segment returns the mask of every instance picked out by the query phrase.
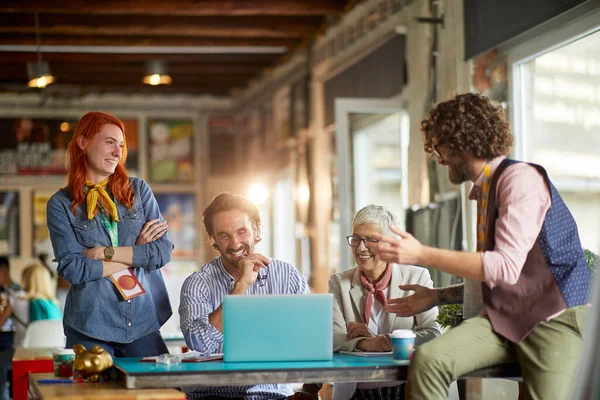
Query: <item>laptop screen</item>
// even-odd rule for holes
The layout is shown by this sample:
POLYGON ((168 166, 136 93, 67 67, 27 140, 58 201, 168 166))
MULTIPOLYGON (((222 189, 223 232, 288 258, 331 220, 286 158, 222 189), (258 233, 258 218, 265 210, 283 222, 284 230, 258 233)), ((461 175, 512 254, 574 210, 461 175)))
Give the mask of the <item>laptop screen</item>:
POLYGON ((225 297, 222 304, 223 310, 224 362, 284 361, 315 361, 332 359, 333 339, 333 296, 329 294, 309 294, 307 295, 230 295, 225 297))

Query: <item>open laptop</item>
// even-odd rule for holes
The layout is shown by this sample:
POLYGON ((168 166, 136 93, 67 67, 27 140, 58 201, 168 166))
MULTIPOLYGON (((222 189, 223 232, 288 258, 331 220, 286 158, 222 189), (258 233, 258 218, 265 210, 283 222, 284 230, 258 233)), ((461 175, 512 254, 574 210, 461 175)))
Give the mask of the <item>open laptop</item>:
POLYGON ((224 362, 287 361, 316 361, 332 359, 333 336, 333 298, 331 294, 311 294, 309 295, 231 295, 225 297, 222 303, 223 310, 224 362))

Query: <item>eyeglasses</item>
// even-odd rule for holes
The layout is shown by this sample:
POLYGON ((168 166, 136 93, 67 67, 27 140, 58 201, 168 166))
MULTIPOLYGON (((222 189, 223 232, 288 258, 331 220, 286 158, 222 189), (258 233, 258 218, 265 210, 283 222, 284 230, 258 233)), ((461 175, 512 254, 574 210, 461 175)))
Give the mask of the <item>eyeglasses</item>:
POLYGON ((266 281, 268 276, 269 270, 268 266, 265 266, 266 272, 264 275, 261 275, 260 270, 261 272, 260 268, 259 271, 257 273, 257 280, 259 284, 260 287, 264 287, 266 285, 266 281))
POLYGON ((432 152, 431 157, 435 157, 441 159, 443 163, 445 161, 444 157, 432 146, 432 152))
POLYGON ((378 243, 380 241, 379 240, 371 238, 356 236, 358 235, 351 235, 346 237, 349 246, 354 247, 359 247, 361 242, 365 242, 364 243, 366 247, 372 246, 378 243))

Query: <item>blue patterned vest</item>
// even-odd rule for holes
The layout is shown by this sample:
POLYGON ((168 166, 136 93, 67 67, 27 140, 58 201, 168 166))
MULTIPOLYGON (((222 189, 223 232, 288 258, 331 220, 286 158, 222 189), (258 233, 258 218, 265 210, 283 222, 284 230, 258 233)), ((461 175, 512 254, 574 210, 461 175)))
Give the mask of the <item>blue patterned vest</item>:
MULTIPOLYGON (((494 331, 515 343, 522 341, 539 323, 567 308, 582 305, 588 302, 591 280, 591 273, 584 257, 576 223, 570 212, 554 186, 550 181, 544 168, 535 164, 529 164, 542 175, 551 193, 551 207, 547 213, 539 235, 534 246, 529 252, 522 271, 516 284, 511 286, 498 286, 493 289, 484 284, 483 288, 484 302, 494 331)), ((496 186, 499 178, 505 170, 519 161, 505 159, 495 171, 490 182, 487 207, 485 251, 493 250, 495 242, 495 223, 498 216, 498 209, 500 205, 496 203, 496 186)))

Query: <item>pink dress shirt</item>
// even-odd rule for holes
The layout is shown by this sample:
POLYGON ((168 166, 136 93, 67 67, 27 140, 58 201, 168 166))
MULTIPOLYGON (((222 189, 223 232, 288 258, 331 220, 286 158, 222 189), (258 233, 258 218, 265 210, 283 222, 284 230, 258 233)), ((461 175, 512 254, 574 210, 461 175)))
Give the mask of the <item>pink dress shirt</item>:
MULTIPOLYGON (((498 180, 496 194, 496 201, 500 206, 495 228, 495 250, 482 253, 482 259, 485 283, 492 289, 499 285, 514 285, 518 279, 528 254, 537 239, 540 232, 546 215, 551 205, 551 197, 550 192, 543 178, 535 168, 525 163, 518 163, 507 169, 498 180)), ((478 200, 481 195, 481 187, 483 180, 483 170, 469 194, 469 200, 478 200)), ((505 157, 498 157, 490 161, 492 176, 505 157)))

